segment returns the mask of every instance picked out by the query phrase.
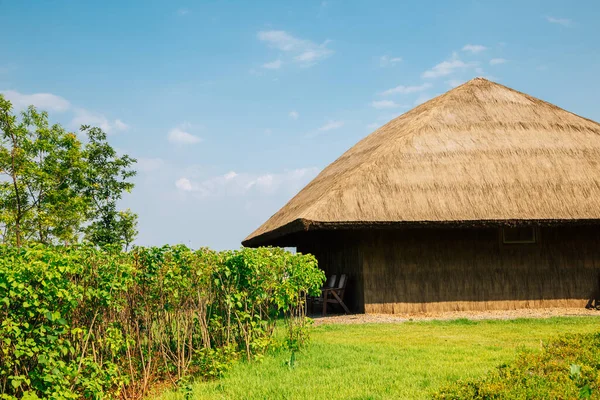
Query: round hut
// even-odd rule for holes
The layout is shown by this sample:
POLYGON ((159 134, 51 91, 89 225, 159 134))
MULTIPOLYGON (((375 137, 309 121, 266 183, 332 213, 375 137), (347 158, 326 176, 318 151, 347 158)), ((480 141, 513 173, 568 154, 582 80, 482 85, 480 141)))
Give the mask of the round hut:
POLYGON ((372 313, 402 313, 442 311, 584 306, 597 280, 600 262, 600 124, 523 93, 481 78, 476 78, 401 115, 363 139, 326 168, 282 208, 242 242, 244 246, 292 246, 302 253, 314 253, 326 274, 347 274, 350 278, 346 293, 347 303, 354 311, 372 313))

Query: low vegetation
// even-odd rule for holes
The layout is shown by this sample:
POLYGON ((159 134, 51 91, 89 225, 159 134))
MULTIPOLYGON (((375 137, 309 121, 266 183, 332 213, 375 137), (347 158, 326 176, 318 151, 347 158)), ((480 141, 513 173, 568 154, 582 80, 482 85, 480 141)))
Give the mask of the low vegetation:
MULTIPOLYGON (((564 318, 481 321, 458 320, 450 321, 412 322, 398 324, 322 325, 311 330, 311 344, 298 354, 294 368, 289 368, 287 352, 273 351, 259 363, 239 362, 220 379, 196 383, 191 394, 173 391, 157 395, 159 400, 200 399, 407 399, 429 399, 444 386, 460 380, 476 380, 503 364, 511 363, 520 351, 528 351, 532 354, 538 354, 546 347, 541 344, 563 333, 585 334, 597 332, 599 319, 595 317, 564 317, 564 318)), ((581 362, 583 376, 589 371, 581 362)), ((566 374, 570 374, 570 366, 566 365, 566 374)))
POLYGON ((563 336, 544 345, 542 351, 523 351, 513 362, 499 366, 482 379, 459 381, 442 389, 434 398, 439 400, 446 399, 543 399, 600 399, 600 334, 595 334, 563 336))
POLYGON ((267 248, 217 252, 206 249, 192 251, 183 246, 155 248, 138 248, 124 253, 120 247, 99 249, 90 245, 59 247, 35 245, 20 248, 0 245, 0 399, 29 398, 140 398, 155 384, 175 385, 185 388, 188 380, 200 376, 214 377, 223 373, 234 359, 251 360, 262 355, 272 346, 275 323, 282 314, 287 320, 284 341, 286 352, 291 360, 307 337, 302 309, 304 294, 317 291, 324 279, 313 256, 287 253, 281 249, 267 248))

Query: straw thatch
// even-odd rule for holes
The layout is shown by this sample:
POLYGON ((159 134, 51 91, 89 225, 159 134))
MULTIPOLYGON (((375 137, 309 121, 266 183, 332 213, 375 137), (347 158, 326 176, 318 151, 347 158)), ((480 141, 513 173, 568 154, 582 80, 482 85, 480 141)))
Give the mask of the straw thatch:
POLYGON ((291 233, 321 227, 358 226, 362 227, 380 224, 463 223, 515 221, 581 221, 600 220, 600 124, 573 114, 549 103, 478 77, 427 102, 393 120, 362 140, 325 169, 287 204, 247 238, 243 245, 265 245, 291 233))

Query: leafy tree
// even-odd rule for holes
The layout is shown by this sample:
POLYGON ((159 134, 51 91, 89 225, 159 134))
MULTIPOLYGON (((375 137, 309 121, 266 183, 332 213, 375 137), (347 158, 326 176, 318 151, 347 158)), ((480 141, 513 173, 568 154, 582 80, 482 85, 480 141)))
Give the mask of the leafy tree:
POLYGON ((124 191, 130 191, 134 185, 127 180, 136 174, 130 168, 136 161, 127 155, 121 156, 108 144, 106 135, 101 129, 83 126, 81 131, 87 135, 87 142, 84 146, 75 133, 66 132, 59 124, 50 125, 47 112, 40 112, 31 106, 18 118, 13 112, 11 103, 0 95, 0 175, 0 222, 2 243, 20 245, 26 242, 55 243, 75 243, 84 231, 88 240, 99 245, 122 242, 128 247, 136 235, 137 216, 130 211, 122 212, 117 211, 117 203, 124 191))
POLYGON ((92 222, 86 229, 86 239, 98 245, 113 244, 123 242, 131 243, 132 239, 131 235, 135 230, 137 216, 132 220, 131 212, 119 213, 117 209, 117 202, 121 199, 124 192, 130 192, 135 185, 127 180, 137 173, 129 168, 137 161, 127 155, 119 156, 106 140, 106 134, 98 127, 82 126, 81 131, 87 134, 88 140, 84 150, 84 157, 86 165, 83 192, 84 196, 91 201, 91 206, 88 210, 88 219, 92 222), (123 227, 128 224, 135 225, 126 233, 130 236, 125 241, 123 227))
POLYGON ((11 112, 11 103, 0 97, 0 170, 6 179, 0 183, 0 200, 4 242, 11 242, 19 246, 25 241, 35 241, 43 243, 50 243, 54 241, 69 242, 76 240, 79 228, 85 219, 86 200, 77 195, 81 177, 82 158, 81 143, 74 134, 68 133, 59 125, 49 125, 47 112, 38 112, 33 106, 23 112, 20 122, 11 112))

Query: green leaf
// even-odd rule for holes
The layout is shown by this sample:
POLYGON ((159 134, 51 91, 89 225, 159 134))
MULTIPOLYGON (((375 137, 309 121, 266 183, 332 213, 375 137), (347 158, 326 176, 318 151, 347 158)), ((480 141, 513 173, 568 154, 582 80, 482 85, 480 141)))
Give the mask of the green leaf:
POLYGON ((588 399, 591 397, 592 393, 592 388, 588 385, 590 384, 586 384, 586 385, 582 387, 579 393, 579 398, 582 399, 588 399))

